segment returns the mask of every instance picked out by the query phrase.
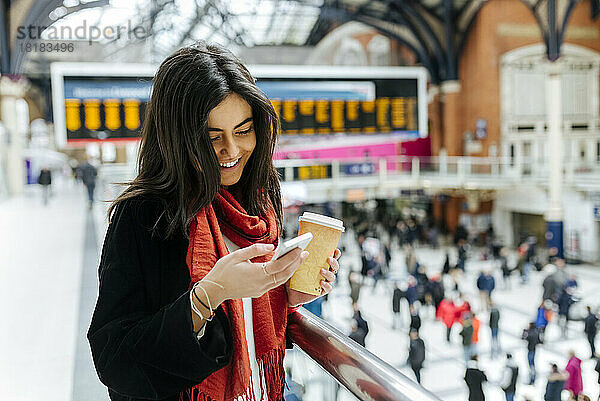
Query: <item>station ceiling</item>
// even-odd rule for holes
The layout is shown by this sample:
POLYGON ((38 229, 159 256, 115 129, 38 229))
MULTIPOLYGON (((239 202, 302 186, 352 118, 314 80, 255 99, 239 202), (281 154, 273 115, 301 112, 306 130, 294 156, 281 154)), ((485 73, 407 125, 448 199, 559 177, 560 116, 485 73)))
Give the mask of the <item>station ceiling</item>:
MULTIPOLYGON (((2 38, 11 38, 0 50, 11 57, 2 57, 2 71, 20 71, 28 54, 22 51, 22 46, 16 46, 15 26, 76 26, 83 21, 100 27, 120 25, 132 27, 142 26, 148 34, 142 37, 113 39, 100 38, 94 44, 114 61, 139 61, 139 53, 126 51, 132 44, 145 46, 149 53, 149 62, 158 62, 175 49, 199 39, 220 43, 233 48, 272 45, 313 46, 335 28, 348 21, 359 21, 402 43, 414 52, 419 63, 427 67, 434 82, 458 79, 458 61, 470 29, 480 10, 489 0, 70 0, 12 0, 3 4, 0 17, 4 22, 2 38)), ((558 58, 563 37, 572 11, 580 2, 591 2, 591 18, 596 19, 600 13, 600 0, 520 0, 534 14, 546 43, 548 59, 558 58)))

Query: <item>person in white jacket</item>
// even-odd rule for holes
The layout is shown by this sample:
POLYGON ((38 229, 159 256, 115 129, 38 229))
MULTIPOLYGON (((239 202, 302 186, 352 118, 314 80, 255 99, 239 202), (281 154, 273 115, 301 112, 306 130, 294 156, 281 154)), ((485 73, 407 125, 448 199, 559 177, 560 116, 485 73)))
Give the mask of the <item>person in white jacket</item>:
POLYGON ((506 365, 503 371, 503 374, 501 379, 500 386, 505 393, 506 401, 514 401, 514 397, 516 392, 516 386, 518 375, 519 370, 511 354, 507 352, 506 357, 506 365))

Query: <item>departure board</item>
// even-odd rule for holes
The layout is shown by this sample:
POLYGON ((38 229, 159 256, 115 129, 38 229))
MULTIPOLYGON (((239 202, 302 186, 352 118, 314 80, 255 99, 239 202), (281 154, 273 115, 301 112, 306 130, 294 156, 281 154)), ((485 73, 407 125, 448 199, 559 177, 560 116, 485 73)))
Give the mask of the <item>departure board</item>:
MULTIPOLYGON (((262 66, 248 66, 258 86, 270 100, 281 121, 281 137, 292 138, 320 137, 325 138, 329 135, 351 135, 403 134, 403 138, 427 137, 426 70, 420 67, 262 66)), ((135 64, 81 63, 53 63, 51 67, 54 120, 58 148, 93 141, 139 140, 146 107, 152 88, 152 78, 156 70, 155 66, 135 64)), ((299 175, 320 175, 313 171, 299 175)))
POLYGON ((118 78, 114 77, 108 78, 69 77, 64 79, 64 93, 65 123, 67 142, 106 140, 139 139, 145 110, 151 90, 151 81, 148 77, 144 79, 118 78))
POLYGON ((282 135, 317 135, 341 133, 356 134, 399 133, 418 134, 418 80, 409 78, 404 79, 342 80, 286 79, 260 78, 256 84, 267 94, 280 118, 282 135))

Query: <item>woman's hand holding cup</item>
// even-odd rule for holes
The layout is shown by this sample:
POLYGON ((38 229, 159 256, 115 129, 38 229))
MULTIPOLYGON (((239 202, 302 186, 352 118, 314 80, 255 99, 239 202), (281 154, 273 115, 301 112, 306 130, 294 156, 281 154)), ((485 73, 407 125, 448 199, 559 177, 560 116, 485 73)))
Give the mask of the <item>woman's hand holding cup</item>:
POLYGON ((321 269, 321 276, 325 279, 321 281, 322 291, 320 295, 307 294, 290 288, 290 281, 286 282, 286 288, 288 296, 288 304, 293 307, 299 306, 306 303, 310 302, 331 292, 333 288, 332 285, 336 279, 336 275, 339 269, 339 265, 338 260, 341 255, 341 250, 336 249, 333 257, 328 257, 329 270, 321 269))

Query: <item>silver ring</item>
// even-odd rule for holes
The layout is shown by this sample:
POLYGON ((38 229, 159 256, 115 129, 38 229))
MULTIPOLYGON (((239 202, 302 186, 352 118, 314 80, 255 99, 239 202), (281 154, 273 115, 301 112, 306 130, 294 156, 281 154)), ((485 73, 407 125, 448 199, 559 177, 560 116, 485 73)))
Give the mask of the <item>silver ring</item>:
POLYGON ((268 263, 264 262, 263 262, 261 267, 265 275, 268 276, 271 274, 267 273, 266 268, 266 264, 268 263))

